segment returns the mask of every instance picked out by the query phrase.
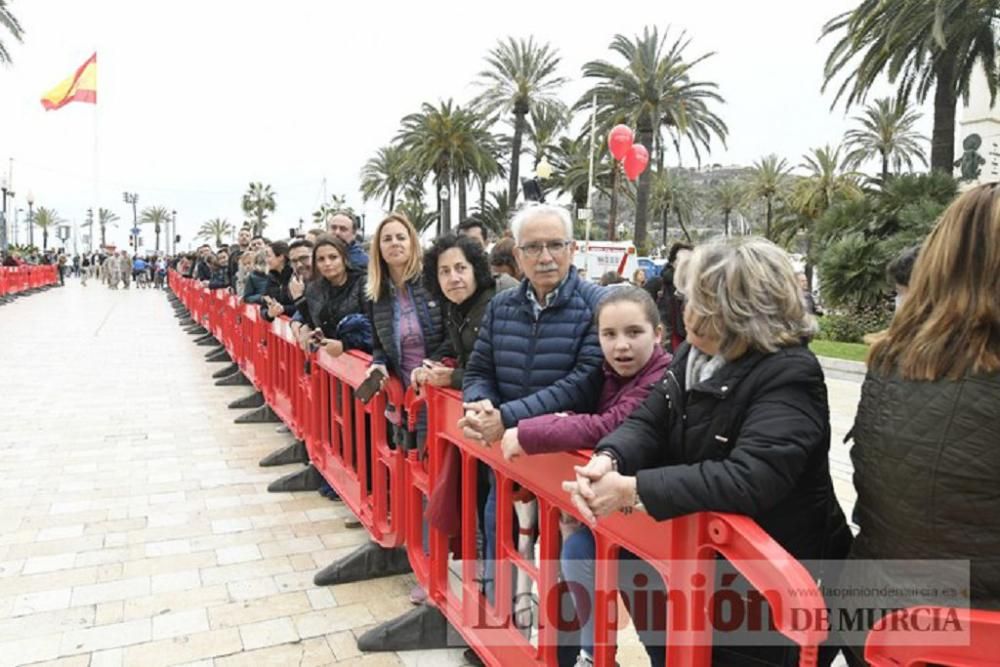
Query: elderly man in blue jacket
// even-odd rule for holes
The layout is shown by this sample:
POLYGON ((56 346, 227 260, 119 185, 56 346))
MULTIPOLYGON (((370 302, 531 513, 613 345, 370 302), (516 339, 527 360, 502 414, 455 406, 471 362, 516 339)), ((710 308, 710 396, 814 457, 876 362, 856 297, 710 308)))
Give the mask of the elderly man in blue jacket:
MULTIPOLYGON (((463 389, 465 416, 460 422, 466 437, 486 443, 499 442, 506 428, 514 428, 521 419, 562 411, 587 411, 599 392, 602 354, 593 316, 603 289, 580 278, 573 267, 574 246, 572 221, 565 208, 537 203, 520 210, 511 225, 516 245, 514 254, 526 277, 519 288, 498 293, 489 304, 481 323, 479 335, 465 370, 463 389)), ((490 489, 484 519, 486 579, 492 579, 495 537, 495 489, 490 489)))

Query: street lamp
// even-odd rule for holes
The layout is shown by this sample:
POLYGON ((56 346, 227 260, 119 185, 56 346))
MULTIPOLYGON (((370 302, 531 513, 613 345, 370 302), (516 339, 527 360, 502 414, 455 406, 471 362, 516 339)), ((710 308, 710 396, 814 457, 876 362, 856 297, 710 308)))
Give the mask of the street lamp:
POLYGON ((138 239, 137 210, 137 205, 138 197, 137 193, 123 192, 123 198, 124 202, 132 205, 133 211, 133 227, 131 231, 133 240, 133 255, 137 253, 138 239))
POLYGON ((176 219, 177 211, 172 209, 171 235, 168 241, 170 244, 171 252, 167 253, 172 256, 176 254, 176 219))
POLYGON ((9 190, 9 183, 7 177, 3 176, 0 180, 0 191, 2 191, 2 214, 0 214, 0 248, 5 254, 9 249, 7 225, 7 202, 8 196, 14 196, 13 192, 9 190))
POLYGON ((26 197, 26 200, 28 204, 28 217, 27 221, 28 227, 28 245, 34 247, 33 234, 34 219, 33 216, 33 208, 35 200, 34 196, 31 190, 29 190, 26 197))

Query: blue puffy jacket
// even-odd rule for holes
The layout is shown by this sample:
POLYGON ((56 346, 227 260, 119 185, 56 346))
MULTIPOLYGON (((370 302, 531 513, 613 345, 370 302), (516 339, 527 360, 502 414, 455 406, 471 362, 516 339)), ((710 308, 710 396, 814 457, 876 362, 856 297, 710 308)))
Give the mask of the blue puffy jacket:
POLYGON ((520 287, 497 294, 490 303, 482 320, 478 337, 466 368, 463 383, 463 396, 466 401, 489 400, 500 408, 503 425, 508 428, 514 427, 519 420, 538 415, 570 410, 584 412, 591 408, 600 392, 602 355, 594 319, 595 308, 605 292, 595 284, 580 280, 572 267, 553 304, 541 311, 536 321, 532 304, 527 294, 528 280, 523 281, 520 287))

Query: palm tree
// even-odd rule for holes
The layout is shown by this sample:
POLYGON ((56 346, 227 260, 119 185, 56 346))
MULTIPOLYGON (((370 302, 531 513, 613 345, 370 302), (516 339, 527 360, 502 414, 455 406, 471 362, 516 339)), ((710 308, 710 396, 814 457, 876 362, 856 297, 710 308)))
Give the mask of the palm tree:
POLYGON ((481 117, 447 100, 436 107, 428 103, 423 104, 420 112, 410 114, 402 119, 402 127, 397 137, 401 149, 407 152, 408 167, 418 174, 433 173, 438 206, 439 222, 444 233, 451 231, 451 185, 456 182, 459 186, 460 214, 465 214, 466 178, 485 158, 493 136, 486 130, 481 117))
POLYGON ((651 209, 655 212, 660 214, 662 225, 662 246, 666 248, 668 241, 667 233, 670 214, 673 214, 687 242, 691 244, 691 237, 686 223, 692 219, 698 206, 698 193, 695 189, 693 183, 678 169, 667 169, 657 172, 652 188, 651 209))
POLYGON ((854 119, 862 127, 849 130, 845 135, 845 142, 849 150, 848 159, 855 168, 865 161, 877 157, 881 159, 881 180, 883 184, 888 180, 890 163, 895 173, 899 173, 904 167, 911 172, 915 159, 926 167, 928 163, 922 145, 927 139, 913 129, 921 115, 907 107, 905 102, 900 103, 889 98, 881 98, 866 107, 863 114, 854 119))
POLYGON ((394 210, 404 214, 414 226, 418 233, 422 233, 438 220, 439 213, 427 210, 426 206, 422 199, 418 198, 414 198, 405 200, 394 210))
POLYGON ((106 246, 106 228, 109 224, 112 225, 117 226, 115 223, 120 219, 118 215, 108 209, 103 208, 99 208, 98 215, 98 219, 101 236, 101 245, 102 247, 106 246))
POLYGON ((729 238, 730 232, 730 219, 733 212, 739 208, 745 200, 745 185, 736 179, 726 179, 714 184, 709 191, 709 203, 712 208, 723 214, 724 228, 724 235, 729 238))
POLYGON ((787 186, 790 169, 785 159, 772 154, 757 161, 753 164, 748 184, 747 193, 748 199, 764 199, 766 215, 765 238, 772 239, 773 206, 775 199, 783 194, 787 186))
POLYGON ((314 223, 321 226, 325 226, 327 218, 330 214, 334 214, 340 212, 345 212, 354 215, 353 209, 345 203, 347 200, 346 195, 330 195, 330 201, 322 204, 312 214, 312 218, 314 223))
POLYGON ((241 204, 242 210, 252 221, 253 227, 252 232, 255 236, 261 234, 266 224, 267 215, 274 212, 276 207, 275 200, 275 195, 270 185, 264 185, 259 182, 251 182, 246 193, 242 197, 241 204))
POLYGON ((959 96, 968 97, 970 79, 973 73, 983 72, 993 102, 998 90, 997 47, 1000 0, 928 0, 917 2, 906 0, 862 0, 856 8, 832 18, 823 28, 822 36, 842 33, 827 58, 824 71, 824 89, 840 74, 846 71, 847 75, 837 91, 833 104, 846 97, 846 107, 863 100, 868 92, 884 74, 892 84, 898 82, 897 101, 904 102, 913 95, 920 104, 934 91, 934 113, 930 168, 948 173, 953 172, 956 109, 959 96))
MULTIPOLYGON (((668 48, 666 31, 661 38, 657 28, 646 26, 641 35, 632 39, 617 33, 608 48, 625 60, 623 67, 601 60, 587 62, 583 67, 583 76, 600 80, 574 106, 578 109, 585 108, 596 98, 602 134, 606 134, 612 125, 614 117, 624 113, 626 122, 635 126, 637 142, 643 145, 651 156, 661 156, 657 163, 662 164, 662 129, 666 126, 673 127, 678 137, 686 138, 700 160, 700 148, 708 150, 713 135, 724 143, 728 128, 709 105, 724 101, 713 82, 691 80, 691 70, 714 53, 707 53, 687 62, 684 53, 690 41, 683 32, 668 48)), ((650 189, 654 177, 648 168, 639 178, 636 203, 635 242, 638 247, 646 241, 650 189)))
POLYGON ((513 211, 506 191, 490 192, 490 199, 484 205, 477 208, 472 217, 483 225, 498 238, 502 237, 508 227, 513 211))
POLYGON ((813 233, 816 223, 834 203, 839 201, 858 200, 864 196, 858 182, 860 174, 854 170, 850 156, 841 154, 841 146, 833 149, 828 145, 821 148, 815 148, 803 157, 804 162, 799 166, 808 172, 805 177, 797 179, 792 188, 789 204, 796 215, 789 218, 789 223, 784 225, 777 235, 785 237, 789 242, 800 232, 804 232, 806 261, 805 271, 810 288, 812 284, 812 262, 813 233))
POLYGON ((567 127, 570 120, 566 109, 554 106, 535 108, 530 115, 530 123, 527 130, 530 144, 527 152, 535 158, 533 163, 536 168, 543 158, 549 156, 558 149, 559 136, 567 127))
POLYGON ((547 44, 535 44, 533 37, 526 40, 508 37, 506 41, 501 40, 486 58, 489 68, 479 73, 480 84, 486 88, 471 104, 488 117, 500 114, 513 114, 513 131, 508 190, 509 204, 513 207, 516 202, 519 189, 519 163, 521 155, 523 136, 527 128, 528 113, 545 109, 563 109, 563 104, 556 98, 566 80, 555 73, 561 58, 556 49, 547 44))
POLYGON ((203 238, 207 240, 214 238, 216 247, 222 246, 223 242, 223 237, 234 233, 234 227, 227 219, 216 217, 203 223, 200 228, 196 238, 203 238))
POLYGON ((142 212, 139 220, 139 224, 150 224, 154 225, 155 239, 155 249, 158 254, 159 251, 160 236, 162 229, 162 224, 168 223, 171 219, 170 212, 166 209, 162 207, 147 207, 142 212))
POLYGON ((361 191, 365 202, 374 199, 378 199, 383 203, 388 203, 388 208, 390 212, 395 210, 396 195, 405 185, 410 177, 405 153, 398 145, 389 145, 378 149, 376 156, 368 160, 362 169, 361 176, 361 191))
MULTIPOLYGON (((8 0, 0 0, 0 26, 6 28, 13 38, 20 42, 22 41, 23 31, 18 21, 13 15, 8 7, 8 0)), ((11 61, 10 55, 2 40, 0 42, 0 64, 9 64, 11 61)))
POLYGON ((55 209, 44 207, 39 207, 34 213, 33 220, 33 224, 42 229, 43 235, 43 251, 47 249, 47 243, 50 227, 56 226, 64 221, 58 214, 55 209))

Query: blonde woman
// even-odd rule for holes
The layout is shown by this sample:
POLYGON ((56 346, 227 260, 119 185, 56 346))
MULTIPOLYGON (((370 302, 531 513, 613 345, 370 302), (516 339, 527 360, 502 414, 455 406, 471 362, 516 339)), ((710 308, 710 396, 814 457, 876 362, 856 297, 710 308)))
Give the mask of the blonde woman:
MULTIPOLYGON (((686 342, 679 347, 666 377, 622 425, 599 443, 589 464, 578 469, 577 480, 563 484, 583 516, 590 521, 625 508, 640 508, 659 521, 707 510, 749 515, 796 559, 843 559, 852 538, 834 492, 828 461, 830 438, 829 412, 823 370, 805 343, 816 330, 815 318, 805 312, 793 267, 786 253, 767 240, 746 237, 699 246, 675 274, 675 284, 685 297, 686 342)), ((768 664, 792 664, 795 647, 717 648, 712 663, 737 664, 768 664)), ((569 537, 564 548, 577 556, 594 553, 593 539, 586 530, 569 537), (589 544, 572 544, 589 538, 589 544)), ((655 631, 640 634, 655 665, 664 663, 663 633, 655 631)))
POLYGON ((391 373, 400 378, 409 387, 414 371, 422 367, 425 359, 440 360, 450 349, 443 325, 441 303, 426 290, 422 281, 422 255, 417 232, 406 216, 400 213, 392 213, 379 224, 372 239, 366 293, 372 304, 372 319, 374 331, 373 361, 369 373, 376 369, 387 375, 391 373))
MULTIPOLYGON (((369 374, 377 369, 386 375, 393 373, 408 387, 426 360, 439 361, 445 356, 454 356, 443 325, 442 305, 423 285, 422 253, 417 232, 406 216, 400 213, 393 213, 380 222, 372 239, 366 291, 372 303, 373 345, 373 359, 369 374)), ((420 604, 426 600, 426 592, 416 586, 410 593, 411 603, 420 604)), ((417 428, 417 441, 422 441, 426 431, 425 413, 421 413, 417 428)))

